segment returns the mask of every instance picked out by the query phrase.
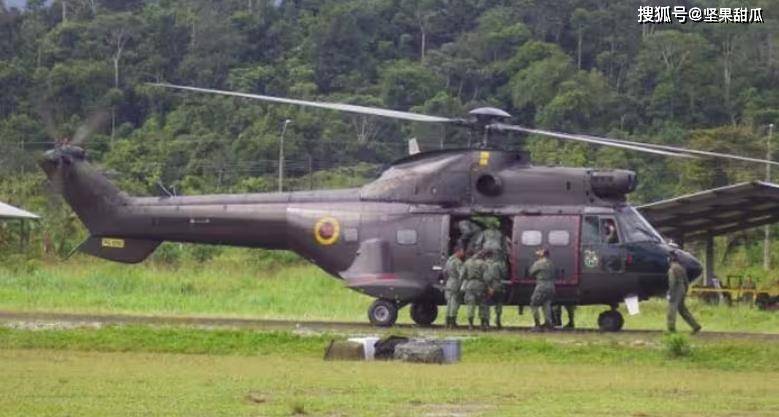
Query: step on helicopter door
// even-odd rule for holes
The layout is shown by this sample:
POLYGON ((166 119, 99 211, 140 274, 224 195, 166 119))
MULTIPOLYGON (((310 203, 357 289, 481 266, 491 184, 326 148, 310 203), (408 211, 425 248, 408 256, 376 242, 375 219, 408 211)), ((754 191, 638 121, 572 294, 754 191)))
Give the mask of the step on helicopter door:
MULTIPOLYGON (((512 239, 513 281, 522 284, 534 284, 535 280, 529 275, 530 267, 536 259, 535 251, 543 247, 549 248, 550 253, 550 259, 555 266, 556 300, 576 300, 579 280, 579 227, 580 217, 575 215, 532 215, 530 216, 515 216, 514 221, 512 239)), ((525 300, 529 299, 529 293, 518 295, 521 299, 525 300)))

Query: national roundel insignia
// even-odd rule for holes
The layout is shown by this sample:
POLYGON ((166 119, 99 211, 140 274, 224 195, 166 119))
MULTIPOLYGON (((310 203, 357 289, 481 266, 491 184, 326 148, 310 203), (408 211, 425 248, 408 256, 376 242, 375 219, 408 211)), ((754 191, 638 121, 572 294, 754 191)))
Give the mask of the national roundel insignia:
POLYGON ((314 235, 317 242, 322 245, 329 245, 334 244, 338 240, 340 232, 340 226, 338 221, 332 217, 325 217, 317 221, 314 228, 314 235))
POLYGON ((584 263, 586 267, 591 268, 595 268, 598 266, 599 262, 598 256, 596 252, 592 250, 585 250, 584 255, 584 263))

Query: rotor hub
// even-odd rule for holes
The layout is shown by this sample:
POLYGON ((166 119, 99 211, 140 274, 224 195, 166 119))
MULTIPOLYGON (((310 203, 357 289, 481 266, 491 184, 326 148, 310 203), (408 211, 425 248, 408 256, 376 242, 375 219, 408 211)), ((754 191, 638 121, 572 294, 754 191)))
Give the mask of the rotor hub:
POLYGON ((489 145, 490 125, 512 118, 510 114, 500 109, 492 107, 482 107, 471 110, 468 114, 473 118, 472 125, 474 128, 482 133, 482 148, 487 148, 489 145))

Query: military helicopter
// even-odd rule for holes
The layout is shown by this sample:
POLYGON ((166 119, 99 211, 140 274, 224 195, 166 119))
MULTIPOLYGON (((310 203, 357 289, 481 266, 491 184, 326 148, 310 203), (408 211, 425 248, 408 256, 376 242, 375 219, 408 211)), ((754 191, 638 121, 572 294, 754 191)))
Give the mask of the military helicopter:
MULTIPOLYGON (((154 84, 159 87, 319 108, 419 122, 450 124, 473 130, 482 136, 481 147, 469 149, 448 149, 414 154, 394 162, 376 180, 360 188, 322 191, 190 196, 130 197, 90 166, 78 142, 62 143, 45 153, 39 164, 92 235, 77 248, 84 253, 116 262, 137 263, 149 256, 164 241, 200 243, 294 251, 345 283, 346 287, 376 298, 368 310, 368 318, 375 326, 393 326, 401 308, 410 304, 410 316, 418 325, 429 325, 436 321, 438 306, 444 304, 440 271, 459 236, 458 221, 486 215, 499 219, 501 232, 509 239, 510 278, 505 305, 527 305, 535 282, 527 275, 535 250, 546 246, 556 267, 557 305, 604 305, 609 308, 597 318, 600 330, 619 331, 625 321, 616 307, 629 296, 643 300, 667 293, 668 252, 675 250, 625 199, 638 185, 635 172, 624 170, 532 166, 526 153, 489 148, 489 137, 494 132, 521 132, 666 156, 688 158, 708 157, 777 164, 771 161, 705 151, 537 129, 505 123, 511 115, 494 107, 473 109, 468 118, 458 119, 348 104, 317 102, 167 84, 154 84), (616 239, 606 239, 603 230, 616 227, 616 239)), ((691 281, 701 275, 701 263, 688 252, 678 250, 691 281)))

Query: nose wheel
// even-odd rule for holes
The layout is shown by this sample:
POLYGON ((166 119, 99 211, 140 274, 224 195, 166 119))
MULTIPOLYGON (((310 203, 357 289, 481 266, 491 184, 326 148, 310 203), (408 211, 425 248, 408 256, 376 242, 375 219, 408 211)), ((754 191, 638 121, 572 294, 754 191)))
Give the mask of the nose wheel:
POLYGON ((620 312, 616 310, 609 310, 601 313, 598 317, 598 324, 600 331, 607 332, 616 332, 621 330, 624 324, 624 319, 620 312))
POLYGON ((379 327, 390 327, 394 325, 397 319, 398 311, 398 305, 392 301, 381 299, 377 299, 370 305, 368 312, 368 318, 372 325, 379 327))

